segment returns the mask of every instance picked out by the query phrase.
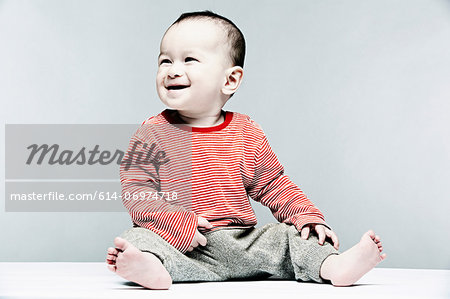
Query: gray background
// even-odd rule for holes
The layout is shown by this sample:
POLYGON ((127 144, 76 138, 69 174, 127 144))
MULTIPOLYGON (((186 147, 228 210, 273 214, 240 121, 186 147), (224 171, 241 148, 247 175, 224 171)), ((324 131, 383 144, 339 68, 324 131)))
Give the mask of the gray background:
MULTIPOLYGON (((327 221, 340 237, 342 250, 350 248, 367 229, 374 229, 382 238, 388 258, 379 267, 426 268, 450 269, 449 240, 450 126, 450 3, 446 1, 357 1, 103 1, 56 1, 0 1, 0 116, 3 123, 136 124, 164 109, 155 92, 155 79, 160 38, 169 24, 185 11, 211 9, 232 19, 243 31, 248 45, 244 83, 224 109, 248 114, 264 128, 287 173, 325 214, 327 221)), ((0 261, 102 261, 114 237, 131 225, 127 213, 6 213, 0 210, 0 261)), ((255 208, 261 224, 273 221, 270 212, 256 204, 255 208)), ((0 184, 0 194, 4 205, 4 184, 0 184)), ((4 144, 0 159, 4 170, 4 144)), ((4 129, 0 138, 4 143, 4 129)))

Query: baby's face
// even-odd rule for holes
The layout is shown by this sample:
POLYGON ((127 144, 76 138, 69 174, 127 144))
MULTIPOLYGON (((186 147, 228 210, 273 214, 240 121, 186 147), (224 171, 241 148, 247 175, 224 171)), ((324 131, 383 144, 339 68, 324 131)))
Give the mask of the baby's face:
POLYGON ((226 81, 226 70, 233 66, 229 57, 229 47, 224 34, 220 27, 211 21, 203 20, 186 20, 172 26, 166 33, 161 42, 158 63, 158 71, 156 81, 158 95, 163 103, 170 108, 199 116, 219 112, 227 98, 221 91, 226 81))

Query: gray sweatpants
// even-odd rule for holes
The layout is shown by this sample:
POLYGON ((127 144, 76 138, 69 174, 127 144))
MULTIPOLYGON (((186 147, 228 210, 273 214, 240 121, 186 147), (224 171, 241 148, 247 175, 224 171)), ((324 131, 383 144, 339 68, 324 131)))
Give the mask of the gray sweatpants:
POLYGON ((318 238, 311 233, 307 241, 302 238, 294 226, 281 223, 272 223, 259 228, 223 228, 204 234, 207 239, 207 246, 199 246, 192 251, 184 254, 177 250, 158 235, 147 229, 139 227, 135 227, 124 232, 121 236, 142 251, 152 253, 158 257, 171 276, 174 282, 195 281, 218 281, 242 279, 261 279, 271 277, 283 279, 292 279, 304 281, 314 281, 322 283, 326 282, 319 275, 322 262, 331 254, 340 254, 330 243, 326 242, 322 246, 318 244, 318 238))

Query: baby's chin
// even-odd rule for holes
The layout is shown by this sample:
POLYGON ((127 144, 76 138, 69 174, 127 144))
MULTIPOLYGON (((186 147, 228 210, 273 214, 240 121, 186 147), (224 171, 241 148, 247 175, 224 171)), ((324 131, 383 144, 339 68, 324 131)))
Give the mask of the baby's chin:
POLYGON ((187 109, 186 105, 183 105, 183 103, 177 99, 161 99, 160 97, 161 102, 169 109, 174 110, 178 110, 182 111, 187 109))

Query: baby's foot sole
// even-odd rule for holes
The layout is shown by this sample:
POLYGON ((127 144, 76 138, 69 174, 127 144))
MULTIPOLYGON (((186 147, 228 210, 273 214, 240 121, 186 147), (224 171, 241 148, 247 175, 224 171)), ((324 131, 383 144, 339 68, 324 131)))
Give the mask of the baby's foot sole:
POLYGON ((367 231, 361 238, 360 242, 355 245, 350 249, 339 255, 331 255, 322 263, 321 274, 322 278, 330 280, 334 286, 348 286, 353 284, 361 278, 365 274, 375 267, 380 262, 386 258, 386 253, 381 254, 382 250, 381 242, 379 236, 375 236, 374 231, 367 231))
POLYGON ((108 267, 111 271, 128 280, 150 289, 167 289, 172 285, 172 280, 169 274, 162 264, 160 260, 153 254, 141 251, 124 239, 117 237, 114 241, 116 247, 117 253, 108 249, 107 261, 108 267), (112 259, 116 256, 115 260, 112 259))

